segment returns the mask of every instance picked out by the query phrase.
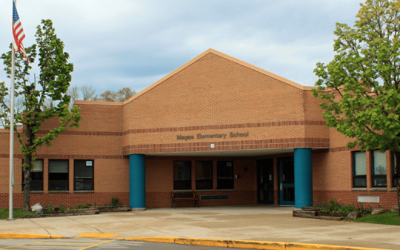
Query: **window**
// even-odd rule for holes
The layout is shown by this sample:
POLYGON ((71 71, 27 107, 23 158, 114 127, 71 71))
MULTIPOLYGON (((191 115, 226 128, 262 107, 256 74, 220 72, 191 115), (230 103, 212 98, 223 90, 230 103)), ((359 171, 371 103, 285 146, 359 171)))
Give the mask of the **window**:
POLYGON ((353 187, 367 187, 366 182, 366 152, 354 152, 353 155, 353 187))
POLYGON ((213 162, 211 161, 197 161, 196 164, 196 190, 205 189, 213 189, 213 162))
POLYGON ((191 190, 191 161, 174 161, 174 190, 191 190))
MULTIPOLYGON (((33 191, 43 191, 43 160, 36 160, 32 162, 34 166, 32 170, 31 168, 31 175, 30 190, 33 191)), ((22 184, 24 183, 24 171, 22 171, 22 184)), ((22 185, 22 189, 24 188, 24 185, 22 185)))
POLYGON ((378 150, 374 150, 373 152, 372 167, 372 186, 375 187, 385 187, 387 186, 386 167, 386 152, 382 153, 378 150))
POLYGON ((234 189, 234 181, 233 162, 231 161, 218 161, 217 164, 217 189, 234 189))
POLYGON ((394 153, 392 155, 392 165, 393 173, 392 171, 393 175, 392 173, 393 186, 392 184, 393 187, 397 187, 397 182, 398 178, 396 174, 396 157, 394 153))
POLYGON ((94 171, 93 160, 75 160, 74 163, 74 190, 94 190, 94 171))
POLYGON ((67 160, 49 160, 49 190, 69 190, 69 181, 68 183, 69 177, 69 161, 67 160))

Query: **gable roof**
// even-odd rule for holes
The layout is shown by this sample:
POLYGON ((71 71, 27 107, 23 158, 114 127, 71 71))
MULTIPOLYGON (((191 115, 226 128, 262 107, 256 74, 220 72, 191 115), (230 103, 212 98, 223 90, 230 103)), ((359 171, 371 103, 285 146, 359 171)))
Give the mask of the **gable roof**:
POLYGON ((159 80, 133 96, 127 100, 122 103, 125 105, 147 93, 149 91, 157 86, 169 78, 173 76, 186 68, 205 56, 210 53, 212 53, 226 59, 261 73, 268 76, 297 88, 303 90, 309 90, 315 87, 304 86, 292 81, 255 66, 235 58, 215 50, 210 48, 209 49, 180 67, 159 80))

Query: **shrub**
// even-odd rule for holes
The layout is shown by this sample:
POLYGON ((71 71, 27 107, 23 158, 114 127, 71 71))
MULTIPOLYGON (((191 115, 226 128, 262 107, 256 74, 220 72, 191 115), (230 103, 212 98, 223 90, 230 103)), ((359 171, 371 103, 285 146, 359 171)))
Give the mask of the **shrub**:
POLYGON ((365 208, 362 204, 357 206, 351 205, 345 205, 335 201, 334 199, 329 199, 327 204, 316 204, 315 207, 323 208, 319 211, 319 214, 332 214, 330 215, 338 214, 344 216, 348 214, 353 211, 356 211, 362 214, 366 213, 371 212, 372 208, 368 206, 370 205, 368 204, 367 203, 365 208))
POLYGON ((48 204, 48 206, 47 204, 43 210, 44 213, 52 213, 54 211, 54 207, 50 204, 48 204))
POLYGON ((119 206, 119 198, 115 197, 112 197, 111 202, 112 206, 119 206))
POLYGON ((82 205, 80 204, 76 206, 76 209, 81 209, 90 208, 90 205, 82 205))
POLYGON ((66 210, 66 207, 62 205, 60 206, 59 207, 59 211, 60 213, 64 213, 64 210, 66 210))

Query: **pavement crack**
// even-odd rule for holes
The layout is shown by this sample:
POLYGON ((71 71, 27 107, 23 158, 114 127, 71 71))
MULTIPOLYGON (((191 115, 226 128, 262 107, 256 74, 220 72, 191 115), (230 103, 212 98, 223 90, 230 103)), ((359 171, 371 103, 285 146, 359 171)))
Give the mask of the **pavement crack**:
POLYGON ((87 226, 94 228, 96 230, 101 233, 105 233, 103 232, 97 228, 92 225, 90 225, 80 221, 79 222, 76 220, 74 220, 70 217, 65 217, 75 222, 86 225, 87 226))
POLYGON ((40 227, 48 233, 48 235, 52 236, 51 235, 50 232, 45 228, 32 220, 32 219, 29 218, 30 221, 40 227))

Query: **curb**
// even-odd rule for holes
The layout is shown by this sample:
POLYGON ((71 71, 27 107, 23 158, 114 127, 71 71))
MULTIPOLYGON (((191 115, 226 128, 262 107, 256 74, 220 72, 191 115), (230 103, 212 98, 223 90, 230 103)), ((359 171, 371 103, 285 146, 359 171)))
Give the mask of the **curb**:
POLYGON ((309 249, 316 250, 314 249, 323 250, 382 250, 384 249, 368 248, 358 247, 338 246, 328 245, 295 243, 279 242, 256 241, 238 240, 228 240, 208 239, 186 238, 164 237, 140 237, 136 238, 119 238, 119 240, 139 241, 148 242, 171 243, 175 244, 192 245, 202 246, 219 247, 236 248, 257 249, 280 250, 305 250, 309 249))
POLYGON ((35 234, 17 233, 0 233, 0 239, 46 239, 63 238, 67 238, 64 236, 55 235, 39 234, 35 234))

